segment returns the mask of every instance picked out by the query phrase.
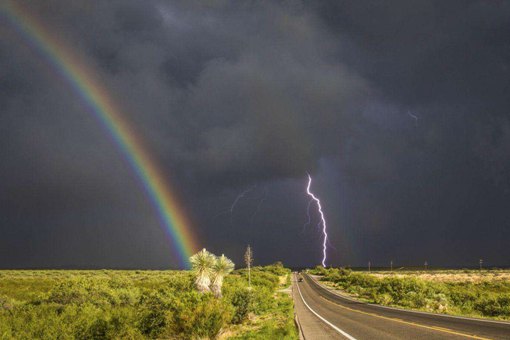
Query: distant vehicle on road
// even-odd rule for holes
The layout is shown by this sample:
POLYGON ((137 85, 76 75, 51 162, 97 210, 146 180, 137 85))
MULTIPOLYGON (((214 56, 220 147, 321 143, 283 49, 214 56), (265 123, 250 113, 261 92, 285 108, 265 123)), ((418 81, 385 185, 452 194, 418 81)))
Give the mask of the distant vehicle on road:
POLYGON ((303 280, 302 276, 301 278, 300 276, 298 279, 298 282, 302 282, 303 280))

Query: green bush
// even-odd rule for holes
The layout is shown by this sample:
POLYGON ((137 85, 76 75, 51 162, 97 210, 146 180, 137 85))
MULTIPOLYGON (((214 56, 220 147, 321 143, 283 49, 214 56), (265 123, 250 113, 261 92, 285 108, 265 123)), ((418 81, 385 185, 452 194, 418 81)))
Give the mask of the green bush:
POLYGON ((510 294, 504 294, 506 295, 484 297, 476 301, 474 305, 474 309, 480 313, 485 316, 510 316, 510 294))
POLYGON ((246 320, 249 312, 253 310, 253 294, 251 290, 245 289, 239 289, 235 290, 230 298, 231 303, 234 309, 232 320, 233 324, 239 324, 246 320))
POLYGON ((174 299, 170 307, 171 312, 169 325, 172 333, 189 338, 199 338, 203 337, 216 338, 222 328, 232 320, 233 308, 223 299, 217 299, 211 294, 202 294, 195 291, 189 291, 174 299))
POLYGON ((161 295, 161 293, 152 291, 147 291, 142 294, 138 303, 137 322, 137 328, 142 334, 150 338, 155 338, 164 332, 167 326, 167 319, 168 317, 167 312, 170 303, 167 297, 161 295))
POLYGON ((388 276, 381 278, 365 273, 342 269, 326 269, 319 267, 314 270, 315 273, 323 273, 322 280, 332 282, 338 287, 361 298, 373 303, 420 309, 433 312, 505 318, 510 318, 510 283, 503 281, 482 281, 478 283, 467 282, 455 283, 446 283, 422 280, 417 278, 407 277, 388 276))
POLYGON ((310 274, 315 275, 327 275, 329 271, 327 270, 329 269, 322 267, 324 266, 318 265, 316 267, 310 270, 309 271, 310 274))
POLYGON ((292 300, 287 296, 275 296, 275 290, 279 288, 279 276, 288 275, 290 270, 277 266, 257 267, 252 270, 252 290, 248 290, 247 271, 240 270, 226 277, 223 288, 225 297, 218 299, 209 294, 200 294, 195 291, 192 273, 185 271, 115 271, 111 270, 91 271, 0 271, 0 338, 13 339, 134 339, 175 338, 179 339, 208 338, 213 339, 224 330, 234 327, 239 337, 267 338, 266 334, 278 334, 279 338, 296 338, 293 327, 292 300), (247 320, 250 313, 259 314, 257 330, 244 331, 243 325, 247 320))

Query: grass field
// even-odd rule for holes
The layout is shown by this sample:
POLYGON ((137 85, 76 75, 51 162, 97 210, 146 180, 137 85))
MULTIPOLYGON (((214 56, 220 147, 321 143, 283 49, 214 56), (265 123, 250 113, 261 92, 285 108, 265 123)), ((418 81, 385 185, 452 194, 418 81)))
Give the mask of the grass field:
POLYGON ((352 296, 368 302, 391 306, 455 315, 490 318, 504 320, 510 320, 510 270, 451 270, 407 271, 376 271, 371 273, 344 269, 326 269, 318 267, 310 273, 321 275, 324 282, 334 288, 339 289, 352 296))
POLYGON ((225 279, 222 298, 215 298, 211 293, 201 294, 194 289, 192 273, 187 271, 117 271, 109 270, 87 271, 61 270, 0 270, 0 339, 135 339, 158 338, 185 339, 229 338, 238 339, 265 339, 269 338, 296 339, 297 335, 293 321, 293 304, 290 295, 277 291, 289 284, 290 271, 280 266, 268 266, 252 268, 252 287, 249 291, 245 269, 235 271, 225 279))
POLYGON ((499 269, 489 270, 471 270, 465 269, 463 270, 440 270, 418 271, 379 271, 371 273, 372 276, 379 278, 395 277, 400 278, 415 278, 432 282, 455 283, 469 283, 478 284, 485 283, 487 284, 506 283, 510 282, 510 270, 503 270, 499 269))

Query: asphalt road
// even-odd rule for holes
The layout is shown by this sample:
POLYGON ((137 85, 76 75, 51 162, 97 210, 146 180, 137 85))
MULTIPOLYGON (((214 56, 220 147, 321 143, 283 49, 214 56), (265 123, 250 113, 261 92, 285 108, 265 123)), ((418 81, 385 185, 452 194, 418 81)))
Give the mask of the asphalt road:
POLYGON ((510 339, 510 323, 485 321, 475 319, 451 317, 427 313, 398 310, 360 302, 345 298, 324 287, 310 276, 303 274, 304 281, 297 282, 298 275, 294 275, 293 286, 293 296, 295 303, 296 311, 305 340, 326 339, 417 339, 510 339))

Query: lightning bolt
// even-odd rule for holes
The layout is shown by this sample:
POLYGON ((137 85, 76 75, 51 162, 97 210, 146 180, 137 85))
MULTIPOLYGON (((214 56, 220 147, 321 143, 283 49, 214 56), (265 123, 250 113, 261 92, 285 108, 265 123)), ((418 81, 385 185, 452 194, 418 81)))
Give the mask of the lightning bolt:
POLYGON ((230 213, 232 214, 235 207, 241 198, 242 198, 248 193, 253 190, 256 186, 253 186, 249 188, 240 193, 233 202, 230 208, 230 213))
POLYGON ((326 268, 326 260, 327 254, 326 254, 328 238, 326 221, 325 218, 320 201, 310 190, 311 186, 312 180, 311 176, 308 174, 308 184, 306 190, 307 194, 317 203, 318 211, 321 217, 321 220, 319 224, 320 226, 322 223, 322 231, 324 236, 323 245, 323 253, 322 266, 326 268))
POLYGON ((213 216, 213 220, 214 219, 224 214, 225 214, 229 213, 230 215, 231 225, 232 223, 232 218, 234 210, 235 207, 242 198, 248 193, 254 189, 255 189, 256 185, 254 185, 238 194, 233 202, 229 208, 220 212, 213 216))
POLYGON ((410 112, 411 111, 407 111, 407 114, 415 120, 415 126, 418 126, 418 120, 419 118, 415 115, 410 112))
POLYGON ((240 200, 248 193, 255 189, 256 185, 253 185, 239 194, 233 202, 230 208, 230 223, 232 226, 233 222, 233 212, 235 207, 240 200))
POLYGON ((308 203, 307 210, 307 214, 308 220, 303 226, 302 234, 304 232, 307 226, 311 224, 311 220, 310 209, 311 205, 314 201, 315 200, 311 199, 310 200, 308 203))

